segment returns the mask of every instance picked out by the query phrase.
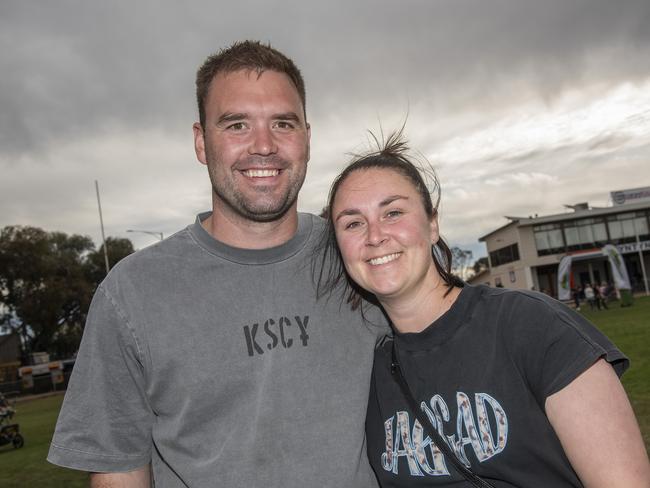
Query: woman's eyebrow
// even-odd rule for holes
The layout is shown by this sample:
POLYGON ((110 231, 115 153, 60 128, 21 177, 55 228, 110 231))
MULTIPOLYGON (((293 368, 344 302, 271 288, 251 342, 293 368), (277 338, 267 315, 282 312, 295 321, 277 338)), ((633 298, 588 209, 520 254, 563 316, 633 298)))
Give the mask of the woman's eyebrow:
MULTIPOLYGON (((393 195, 386 198, 379 203, 379 207, 384 207, 389 205, 395 201, 401 199, 408 200, 409 197, 401 195, 393 195)), ((336 221, 345 216, 359 215, 362 212, 358 209, 354 208, 350 208, 340 211, 334 220, 336 221)))
POLYGON ((350 209, 346 209, 338 213, 335 220, 336 221, 345 216, 357 215, 361 213, 359 209, 351 208, 350 209))
POLYGON ((379 206, 382 207, 386 206, 392 203, 397 200, 402 199, 407 200, 410 198, 409 197, 401 195, 392 195, 383 200, 379 203, 379 206))

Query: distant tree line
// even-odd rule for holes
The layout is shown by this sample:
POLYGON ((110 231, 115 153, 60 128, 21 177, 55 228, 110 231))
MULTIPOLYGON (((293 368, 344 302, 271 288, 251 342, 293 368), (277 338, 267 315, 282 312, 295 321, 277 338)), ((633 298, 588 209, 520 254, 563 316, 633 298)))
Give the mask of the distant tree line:
MULTIPOLYGON (((106 275, 103 245, 97 249, 90 237, 60 232, 49 232, 39 228, 26 226, 7 226, 0 230, 0 328, 5 332, 16 331, 20 336, 25 360, 31 352, 45 351, 55 358, 65 358, 71 356, 78 348, 90 302, 96 288, 106 275)), ((109 237, 106 241, 110 267, 134 251, 133 245, 129 239, 109 237)))

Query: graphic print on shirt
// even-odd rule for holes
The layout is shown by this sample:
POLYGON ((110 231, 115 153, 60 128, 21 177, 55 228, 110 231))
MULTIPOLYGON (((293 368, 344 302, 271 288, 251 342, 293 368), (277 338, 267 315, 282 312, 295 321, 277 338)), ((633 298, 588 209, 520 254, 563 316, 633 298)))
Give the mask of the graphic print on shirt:
POLYGON ((281 345, 285 349, 291 348, 294 344, 294 337, 297 345, 299 339, 301 345, 305 347, 308 345, 309 336, 307 333, 307 328, 309 321, 309 316, 303 316, 295 315, 292 320, 288 317, 284 316, 277 319, 271 318, 266 319, 263 323, 255 323, 251 325, 244 325, 243 329, 247 351, 249 356, 261 355, 276 348, 281 345))
MULTIPOLYGON (((466 446, 470 446, 479 462, 483 462, 503 451, 507 444, 508 432, 508 421, 505 411, 496 399, 486 393, 475 393, 473 405, 470 398, 465 392, 456 392, 457 411, 455 433, 451 434, 445 432, 445 427, 449 431, 450 412, 447 403, 440 395, 434 395, 428 404, 423 401, 420 406, 438 432, 457 456, 467 467, 472 467, 465 450, 466 446)), ((425 437, 423 429, 419 421, 415 419, 412 430, 409 413, 405 411, 399 411, 384 422, 385 440, 385 452, 381 454, 381 466, 387 471, 398 474, 400 457, 406 459, 410 476, 438 476, 449 475, 444 456, 429 436, 425 437)), ((402 470, 406 466, 402 463, 402 470)))

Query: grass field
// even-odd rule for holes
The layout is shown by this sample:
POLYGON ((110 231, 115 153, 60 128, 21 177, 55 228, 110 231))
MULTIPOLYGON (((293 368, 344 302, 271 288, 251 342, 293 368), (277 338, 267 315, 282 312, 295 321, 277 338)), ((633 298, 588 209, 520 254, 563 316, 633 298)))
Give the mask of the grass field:
POLYGON ((583 314, 614 342, 631 360, 630 369, 622 376, 622 382, 627 392, 638 419, 648 452, 650 452, 650 297, 636 297, 633 307, 620 308, 617 302, 610 303, 610 310, 594 311, 586 311, 586 306, 581 307, 583 314))
MULTIPOLYGON (((0 488, 29 488, 33 487, 46 488, 74 488, 87 486, 87 475, 50 465, 45 459, 57 416, 63 399, 62 395, 18 403, 16 419, 26 440, 23 449, 14 450, 11 446, 0 447, 0 488)), ((583 310, 584 315, 598 326, 630 358, 632 363, 630 368, 623 377, 623 382, 639 421, 646 445, 650 453, 650 298, 637 298, 633 307, 619 308, 617 303, 613 303, 610 310, 592 312, 583 310)))
POLYGON ((79 488, 88 486, 86 474, 56 467, 45 461, 58 413, 63 399, 63 394, 19 403, 16 406, 17 413, 13 420, 20 424, 21 432, 25 439, 25 446, 20 449, 14 449, 9 445, 0 447, 0 487, 7 488, 29 488, 33 487, 46 488, 79 488))

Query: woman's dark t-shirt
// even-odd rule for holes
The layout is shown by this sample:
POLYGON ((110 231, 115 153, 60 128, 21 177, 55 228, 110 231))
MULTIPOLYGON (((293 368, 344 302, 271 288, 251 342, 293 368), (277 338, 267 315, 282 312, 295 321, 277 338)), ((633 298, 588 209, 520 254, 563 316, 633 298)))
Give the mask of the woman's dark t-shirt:
MULTIPOLYGON (((606 337, 580 315, 556 301, 542 294, 466 285, 449 311, 421 333, 396 334, 395 338, 403 371, 416 400, 454 452, 477 474, 489 480, 495 487, 556 488, 582 486, 571 466, 545 413, 545 399, 566 386, 601 357, 610 362, 620 376, 630 362, 606 337)), ((444 486, 459 487, 467 483, 432 442, 408 407, 390 370, 392 341, 386 340, 376 351, 366 426, 370 461, 382 487, 444 486)))

